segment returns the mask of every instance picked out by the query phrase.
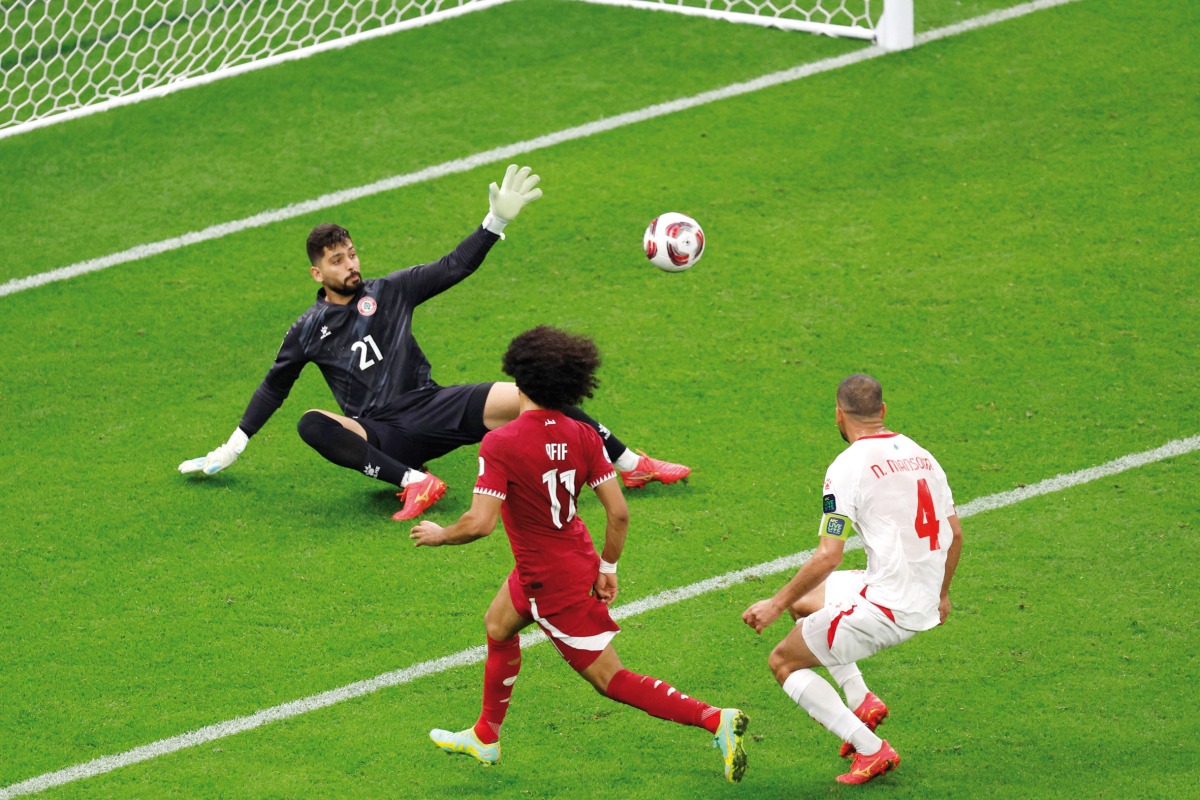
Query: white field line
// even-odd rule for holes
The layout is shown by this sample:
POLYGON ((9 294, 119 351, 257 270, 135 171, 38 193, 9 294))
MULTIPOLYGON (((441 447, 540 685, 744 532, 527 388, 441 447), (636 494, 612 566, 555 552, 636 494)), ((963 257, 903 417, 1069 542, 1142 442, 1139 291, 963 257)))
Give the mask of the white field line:
MULTIPOLYGON (((303 714, 394 686, 410 683, 419 678, 482 661, 486 656, 486 646, 478 646, 341 687, 135 748, 116 755, 106 756, 0 788, 0 800, 36 793, 55 786, 102 774, 127 766, 303 714)), ((1166 459, 1200 450, 1199 435, 1174 441, 1153 450, 1125 456, 1101 465, 1054 477, 1019 489, 978 498, 957 508, 961 518, 1010 506, 1031 498, 1063 490, 1166 459)), ((752 580, 797 569, 812 555, 812 549, 663 592, 614 608, 612 616, 620 620, 752 580)), ((540 631, 522 635, 522 647, 528 647, 544 642, 546 638, 540 631)), ((863 545, 857 536, 847 543, 847 550, 860 549, 863 545)))
MULTIPOLYGON (((744 82, 569 128, 524 141, 499 147, 358 187, 341 190, 235 221, 218 224, 204 229, 22 278, 10 280, 0 285, 0 297, 183 248, 192 245, 298 217, 406 186, 468 171, 484 165, 512 160, 537 150, 580 139, 663 116, 776 86, 886 55, 890 52, 873 45, 851 53, 769 74, 744 82)), ((916 37, 917 45, 990 25, 1037 11, 1080 0, 1036 0, 1025 4, 924 33, 916 37)))

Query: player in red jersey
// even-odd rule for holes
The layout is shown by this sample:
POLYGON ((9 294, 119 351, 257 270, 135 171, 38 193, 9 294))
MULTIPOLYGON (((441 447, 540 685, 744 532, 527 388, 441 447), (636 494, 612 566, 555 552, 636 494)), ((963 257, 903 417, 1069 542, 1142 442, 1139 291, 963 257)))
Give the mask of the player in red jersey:
POLYGON ((467 754, 486 764, 500 759, 499 734, 521 663, 519 632, 536 621, 570 665, 601 694, 664 719, 708 730, 724 758, 726 779, 739 782, 748 767, 742 740, 749 718, 737 708, 717 708, 683 694, 662 681, 625 670, 611 642, 619 629, 608 610, 617 593, 616 565, 624 547, 629 513, 616 474, 596 430, 563 414, 562 409, 593 395, 600 358, 592 340, 544 326, 522 333, 511 342, 503 360, 503 371, 513 378, 520 393, 520 415, 514 421, 486 434, 480 448, 480 468, 472 507, 450 526, 442 527, 426 519, 411 529, 415 546, 466 544, 490 534, 502 517, 515 560, 515 568, 500 588, 485 615, 488 652, 485 668, 482 712, 474 727, 458 732, 436 729, 429 736, 444 752, 467 754), (594 489, 607 517, 603 553, 598 555, 586 527, 575 511, 578 494, 585 485, 594 489))

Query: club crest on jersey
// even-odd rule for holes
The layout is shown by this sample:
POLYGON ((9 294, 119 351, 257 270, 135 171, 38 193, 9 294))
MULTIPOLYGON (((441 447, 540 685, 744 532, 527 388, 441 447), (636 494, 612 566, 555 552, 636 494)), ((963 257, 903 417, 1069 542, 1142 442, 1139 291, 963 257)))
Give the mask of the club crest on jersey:
POLYGON ((836 511, 836 499, 834 494, 827 494, 823 496, 823 513, 828 514, 836 511))
POLYGON ((358 301, 357 308, 358 312, 363 316, 372 316, 376 311, 378 306, 376 301, 373 297, 365 296, 358 301))

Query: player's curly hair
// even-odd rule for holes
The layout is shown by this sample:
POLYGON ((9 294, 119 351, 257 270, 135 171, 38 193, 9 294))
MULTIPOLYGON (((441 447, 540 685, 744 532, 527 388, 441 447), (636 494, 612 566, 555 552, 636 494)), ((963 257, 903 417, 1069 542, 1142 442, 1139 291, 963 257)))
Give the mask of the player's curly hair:
POLYGON ((599 350, 590 338, 547 326, 539 326, 514 337, 502 359, 502 369, 533 402, 547 409, 559 409, 581 403, 585 398, 590 398, 599 384, 595 374, 601 363, 599 350))
POLYGON ((334 247, 339 244, 350 244, 351 236, 348 230, 339 225, 328 223, 324 223, 313 228, 307 239, 307 253, 311 264, 315 266, 319 263, 324 254, 325 249, 334 247))

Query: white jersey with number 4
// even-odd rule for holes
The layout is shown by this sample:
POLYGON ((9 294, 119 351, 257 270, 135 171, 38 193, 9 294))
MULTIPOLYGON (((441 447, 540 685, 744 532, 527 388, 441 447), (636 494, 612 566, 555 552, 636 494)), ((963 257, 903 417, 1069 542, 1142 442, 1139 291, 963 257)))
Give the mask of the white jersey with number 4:
POLYGON ((946 519, 955 513, 953 497, 944 472, 932 455, 903 434, 890 433, 859 438, 836 458, 826 473, 823 496, 823 516, 820 534, 847 539, 852 529, 861 536, 867 554, 866 599, 891 611, 898 626, 913 631, 927 630, 939 624, 939 605, 946 555, 953 534, 946 519))

